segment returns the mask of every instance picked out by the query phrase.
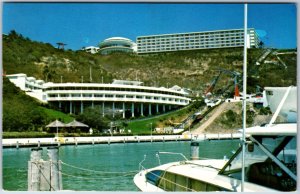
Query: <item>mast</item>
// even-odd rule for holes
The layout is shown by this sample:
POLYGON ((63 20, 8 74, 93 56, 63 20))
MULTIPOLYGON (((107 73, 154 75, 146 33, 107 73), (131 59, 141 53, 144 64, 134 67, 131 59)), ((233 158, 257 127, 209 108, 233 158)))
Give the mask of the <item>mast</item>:
POLYGON ((245 171, 245 142, 246 144, 245 138, 246 120, 246 101, 247 87, 246 89, 247 83, 247 4, 244 4, 244 51, 243 70, 243 124, 242 143, 242 173, 241 182, 242 180, 241 187, 241 192, 244 192, 245 171))

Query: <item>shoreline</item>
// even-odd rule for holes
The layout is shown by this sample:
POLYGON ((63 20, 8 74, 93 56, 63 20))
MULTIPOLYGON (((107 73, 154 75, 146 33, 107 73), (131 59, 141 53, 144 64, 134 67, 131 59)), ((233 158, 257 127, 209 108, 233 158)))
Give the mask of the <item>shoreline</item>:
POLYGON ((85 137, 71 137, 37 138, 20 138, 6 139, 2 139, 2 147, 5 148, 33 147, 51 146, 78 145, 87 145, 102 144, 125 143, 133 143, 156 142, 181 141, 203 140, 224 139, 234 139, 241 138, 241 133, 232 133, 230 134, 197 134, 169 135, 142 136, 107 136, 85 137))

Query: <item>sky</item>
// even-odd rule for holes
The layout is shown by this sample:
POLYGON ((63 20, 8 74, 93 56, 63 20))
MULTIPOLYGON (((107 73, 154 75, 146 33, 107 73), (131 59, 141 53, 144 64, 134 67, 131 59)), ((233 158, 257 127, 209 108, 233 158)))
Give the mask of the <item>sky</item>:
MULTIPOLYGON (((2 32, 6 34, 13 30, 33 40, 51 44, 55 47, 57 42, 62 42, 68 45, 64 48, 78 50, 85 46, 98 46, 99 42, 111 37, 124 37, 136 41, 137 36, 162 34, 192 32, 232 29, 239 29, 243 28, 244 16, 244 8, 243 4, 181 4, 122 3, 21 3, 3 2, 2 25, 2 32)), ((297 43, 296 30, 296 18, 297 12, 295 4, 248 4, 248 26, 256 29, 260 37, 266 46, 278 48, 296 48, 297 43)))

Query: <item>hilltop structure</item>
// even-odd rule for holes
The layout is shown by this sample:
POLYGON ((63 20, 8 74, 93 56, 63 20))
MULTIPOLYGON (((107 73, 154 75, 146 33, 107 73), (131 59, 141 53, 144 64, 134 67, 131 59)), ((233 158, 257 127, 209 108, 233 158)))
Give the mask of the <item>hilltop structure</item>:
POLYGON ((114 37, 106 39, 99 44, 99 48, 100 48, 99 52, 104 55, 109 54, 113 52, 121 52, 132 53, 137 51, 137 47, 136 43, 131 40, 127 38, 119 37, 114 37))
POLYGON ((27 94, 45 103, 49 103, 50 106, 57 108, 66 113, 75 114, 82 113, 86 107, 101 107, 103 116, 108 113, 115 117, 115 113, 122 113, 123 118, 129 117, 144 116, 161 113, 181 107, 189 104, 191 100, 185 90, 177 86, 172 88, 142 86, 143 82, 120 80, 114 80, 111 84, 95 83, 54 83, 50 82, 46 83, 41 80, 37 80, 32 77, 27 77, 26 74, 13 74, 6 76, 8 79, 27 94))
POLYGON ((91 46, 87 46, 89 47, 84 47, 81 49, 89 53, 94 54, 98 53, 99 51, 99 47, 91 46))
MULTIPOLYGON (((207 31, 203 32, 180 33, 174 34, 166 34, 145 36, 141 36, 137 37, 137 53, 140 54, 175 51, 186 50, 210 49, 217 48, 243 47, 244 43, 244 29, 230 29, 228 30, 207 31)), ((258 48, 260 40, 254 28, 249 28, 248 31, 247 37, 249 48, 258 48)))

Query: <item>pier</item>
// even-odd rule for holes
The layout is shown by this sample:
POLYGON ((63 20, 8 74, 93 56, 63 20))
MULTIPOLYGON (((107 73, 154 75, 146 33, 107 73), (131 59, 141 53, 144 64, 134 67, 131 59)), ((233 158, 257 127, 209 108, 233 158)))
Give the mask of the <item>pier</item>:
POLYGON ((230 134, 201 134, 193 135, 195 134, 171 135, 163 135, 141 136, 106 136, 84 137, 71 137, 37 138, 27 138, 3 139, 2 144, 4 148, 10 148, 31 147, 35 147, 57 145, 61 146, 66 145, 73 145, 77 146, 78 145, 89 144, 93 145, 98 144, 107 144, 109 145, 115 143, 132 143, 155 142, 159 142, 178 141, 207 140, 236 139, 241 138, 241 133, 232 133, 230 134))

